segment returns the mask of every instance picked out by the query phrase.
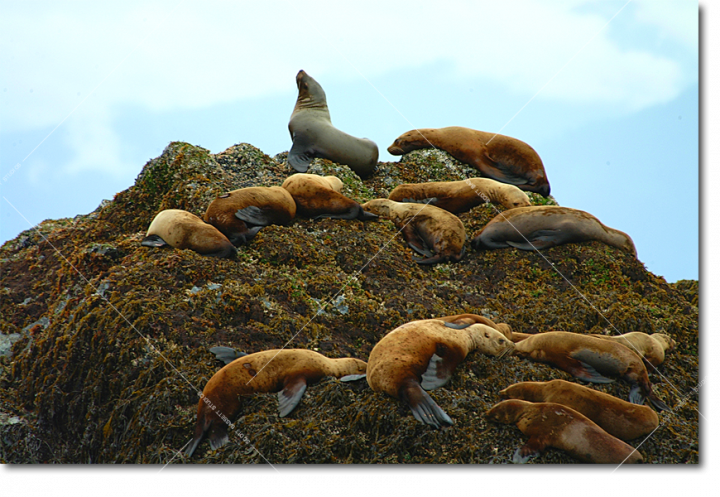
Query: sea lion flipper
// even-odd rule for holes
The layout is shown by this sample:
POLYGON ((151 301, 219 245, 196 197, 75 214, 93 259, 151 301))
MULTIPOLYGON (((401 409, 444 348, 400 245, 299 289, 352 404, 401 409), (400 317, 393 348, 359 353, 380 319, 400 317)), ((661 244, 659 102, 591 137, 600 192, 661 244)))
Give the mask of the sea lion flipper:
POLYGON ((443 358, 434 353, 429 362, 426 371, 421 375, 422 380, 421 385, 424 390, 432 390, 443 386, 450 380, 451 374, 443 360, 443 358))
POLYGON ((401 390, 401 396, 408 404, 415 419, 424 424, 437 428, 453 425, 453 421, 420 386, 414 379, 410 384, 401 390))
POLYGON ((516 464, 524 464, 532 458, 538 455, 543 451, 547 444, 542 439, 537 436, 531 436, 527 443, 515 451, 512 461, 516 464))
POLYGON ((246 356, 248 354, 241 352, 239 352, 232 348, 223 346, 217 346, 209 349, 209 351, 215 355, 217 359, 227 364, 231 363, 231 362, 240 357, 246 356))
POLYGON ((271 224, 272 220, 266 211, 256 206, 252 205, 236 211, 235 217, 247 223, 257 226, 266 226, 271 224))
MULTIPOLYGON (((539 232, 535 232, 532 237, 528 237, 526 241, 520 242, 515 242, 508 240, 505 242, 510 246, 522 250, 532 251, 533 250, 540 250, 552 247, 557 245, 556 239, 548 234, 537 236, 539 232)), ((560 230, 547 230, 549 232, 560 230)))
POLYGON ((366 374, 349 374, 351 375, 346 375, 339 378, 339 381, 344 382, 348 382, 360 380, 364 378, 366 378, 366 374))
POLYGON ((470 326, 475 323, 462 323, 448 322, 444 322, 445 326, 453 329, 460 330, 466 328, 470 326))
POLYGON ((304 173, 308 170, 312 159, 312 155, 308 149, 296 139, 294 139, 292 147, 288 154, 288 158, 287 160, 289 165, 299 172, 304 173))
POLYGON ((661 400, 652 392, 650 392, 649 396, 648 394, 648 399, 653 407, 654 407, 659 411, 671 411, 670 407, 661 400))
POLYGON ((413 260, 417 263, 423 265, 428 265, 445 262, 446 258, 440 254, 436 254, 431 257, 425 258, 413 257, 413 260))
POLYGON ((416 231, 414 227, 411 223, 407 223, 401 230, 403 237, 410 248, 420 254, 428 258, 434 255, 432 251, 427 248, 427 245, 424 240, 416 231))
POLYGON ((491 164, 492 167, 486 167, 481 169, 481 172, 498 181, 514 185, 521 185, 529 183, 526 177, 516 175, 513 168, 507 165, 503 162, 499 160, 496 160, 485 151, 484 155, 491 164))
POLYGON ((357 218, 359 220, 365 221, 366 220, 374 220, 379 218, 379 216, 373 213, 366 211, 361 208, 360 207, 360 212, 358 213, 357 218))
MULTIPOLYGON (((594 367, 589 364, 579 360, 580 367, 573 368, 572 374, 576 377, 580 379, 588 382, 601 384, 610 383, 614 382, 614 380, 606 377, 599 373, 594 367)), ((572 353, 570 357, 573 357, 572 353)))
POLYGON ((286 381, 284 389, 278 392, 279 410, 279 417, 286 417, 299 403, 307 387, 306 379, 302 377, 295 377, 297 378, 287 381, 286 381))
POLYGON ((141 246, 156 247, 163 247, 168 246, 168 243, 163 240, 159 235, 151 235, 144 238, 141 242, 141 246))

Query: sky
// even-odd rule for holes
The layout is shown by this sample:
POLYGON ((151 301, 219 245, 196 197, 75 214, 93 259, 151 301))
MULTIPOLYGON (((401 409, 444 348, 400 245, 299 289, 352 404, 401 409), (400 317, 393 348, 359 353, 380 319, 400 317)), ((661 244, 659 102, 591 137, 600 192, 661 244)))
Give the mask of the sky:
POLYGON ((698 5, 687 1, 652 2, 643 0, 470 2, 448 1, 440 3, 339 2, 122 2, 1 2, 0 40, 0 243, 42 221, 87 213, 130 186, 147 161, 159 155, 170 141, 185 141, 217 153, 237 143, 249 142, 271 156, 291 148, 287 124, 297 96, 294 76, 302 68, 323 85, 334 125, 347 133, 376 141, 382 161, 396 161, 386 150, 396 137, 410 129, 461 126, 513 136, 530 144, 542 157, 555 199, 562 205, 588 211, 607 225, 630 234, 646 268, 670 281, 698 278, 698 5))

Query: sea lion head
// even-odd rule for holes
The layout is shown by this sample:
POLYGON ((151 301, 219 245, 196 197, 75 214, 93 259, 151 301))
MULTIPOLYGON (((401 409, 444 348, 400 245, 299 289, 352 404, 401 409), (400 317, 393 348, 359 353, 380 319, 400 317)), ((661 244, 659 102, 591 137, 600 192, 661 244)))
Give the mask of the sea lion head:
POLYGON ((521 190, 517 188, 507 188, 504 197, 503 206, 508 209, 520 207, 527 207, 532 205, 530 200, 527 195, 521 190))
POLYGON ((407 132, 401 135, 394 141, 392 145, 388 147, 388 152, 392 155, 398 156, 420 148, 426 147, 429 142, 420 130, 416 129, 407 132))
POLYGON ((508 354, 512 355, 515 349, 515 344, 501 332, 489 326, 477 323, 465 329, 470 333, 477 350, 485 354, 498 357, 502 357, 508 354))
POLYGON ((539 382, 521 382, 509 386, 499 392, 499 396, 504 399, 517 399, 532 402, 544 402, 543 384, 539 382))
POLYGON ((308 75, 304 70, 300 70, 296 77, 296 81, 299 93, 296 105, 304 108, 317 106, 320 107, 326 107, 326 96, 324 91, 318 82, 308 75))
POLYGON ((341 193, 344 185, 343 184, 342 179, 341 181, 338 177, 330 175, 332 176, 326 176, 324 177, 327 182, 333 190, 339 193, 341 193))
POLYGON ((396 202, 386 199, 373 199, 361 205, 363 210, 382 217, 390 217, 390 214, 396 202))
POLYGON ((509 424, 516 423, 524 413, 526 406, 531 403, 522 400, 512 399, 510 400, 505 400, 497 404, 486 413, 487 418, 492 421, 504 424, 509 424))
POLYGON ((663 333, 655 333, 650 336, 660 343, 660 344, 665 351, 670 351, 674 350, 676 343, 674 339, 667 335, 663 333))

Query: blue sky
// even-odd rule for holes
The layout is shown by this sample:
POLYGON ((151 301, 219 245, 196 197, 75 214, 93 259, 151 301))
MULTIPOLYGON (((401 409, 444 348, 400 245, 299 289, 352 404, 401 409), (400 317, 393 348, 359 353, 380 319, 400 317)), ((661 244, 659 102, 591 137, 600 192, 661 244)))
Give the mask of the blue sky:
POLYGON ((296 98, 295 73, 303 68, 324 86, 334 124, 345 132, 374 140, 381 150, 380 160, 398 160, 385 151, 397 136, 414 127, 462 126, 514 136, 532 145, 543 159, 554 195, 561 205, 587 210, 609 226, 625 231, 634 239, 640 260, 652 271, 670 281, 698 278, 698 9, 694 2, 606 1, 434 2, 421 9, 383 1, 341 6, 333 2, 294 2, 257 6, 184 2, 107 4, 83 3, 3 3, 0 21, 0 99, 0 243, 43 220, 90 212, 103 200, 132 185, 145 162, 159 154, 170 141, 181 140, 219 152, 236 143, 249 142, 272 156, 291 147, 287 124, 296 98))

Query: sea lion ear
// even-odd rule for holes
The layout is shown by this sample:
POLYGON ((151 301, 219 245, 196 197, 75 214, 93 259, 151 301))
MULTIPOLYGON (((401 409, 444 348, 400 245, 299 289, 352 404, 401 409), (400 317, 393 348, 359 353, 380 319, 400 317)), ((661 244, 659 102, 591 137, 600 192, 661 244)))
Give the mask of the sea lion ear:
POLYGON ((297 377, 294 379, 286 382, 284 389, 278 392, 279 410, 279 417, 286 417, 299 403, 307 387, 306 379, 302 377, 297 377))
POLYGON ((157 235, 151 235, 144 238, 141 242, 141 246, 156 247, 164 247, 170 245, 159 236, 157 235))

